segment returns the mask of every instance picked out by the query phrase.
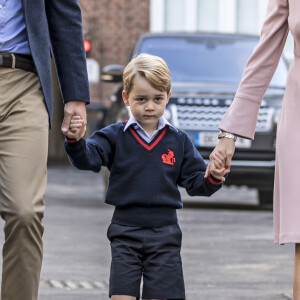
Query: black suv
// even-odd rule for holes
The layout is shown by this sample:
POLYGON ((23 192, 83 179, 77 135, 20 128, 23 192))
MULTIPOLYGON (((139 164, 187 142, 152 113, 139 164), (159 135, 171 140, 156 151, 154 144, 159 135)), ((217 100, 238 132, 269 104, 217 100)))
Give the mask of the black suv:
MULTIPOLYGON (((218 124, 227 109, 232 102, 247 61, 260 39, 256 36, 225 34, 195 33, 175 33, 153 34, 148 33, 140 36, 133 51, 132 57, 142 53, 148 53, 162 57, 167 63, 171 71, 172 83, 172 95, 166 110, 165 117, 176 127, 187 133, 206 160, 217 143, 218 124)), ((236 142, 236 150, 232 164, 230 175, 226 181, 227 185, 243 185, 257 188, 259 192, 259 200, 261 204, 272 204, 274 175, 276 135, 276 126, 284 92, 288 66, 282 58, 265 95, 260 108, 254 141, 239 138, 236 142)), ((102 80, 108 82, 121 82, 111 97, 112 105, 107 116, 107 122, 111 123, 128 118, 128 111, 123 104, 121 96, 122 88, 122 78, 123 66, 111 65, 104 68, 102 72, 102 80)))

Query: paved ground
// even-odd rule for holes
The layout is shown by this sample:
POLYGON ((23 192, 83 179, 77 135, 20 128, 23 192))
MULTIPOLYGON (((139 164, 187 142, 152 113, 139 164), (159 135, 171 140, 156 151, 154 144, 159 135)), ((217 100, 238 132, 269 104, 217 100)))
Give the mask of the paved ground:
MULTIPOLYGON (((178 213, 183 233, 183 244, 182 253, 185 277, 187 300, 242 300, 255 299, 268 300, 291 299, 292 266, 293 245, 275 246, 272 241, 272 212, 268 210, 257 210, 256 190, 225 188, 210 199, 202 198, 190 198, 183 193, 185 208, 178 213)), ((41 279, 39 300, 107 300, 107 289, 110 259, 109 246, 106 236, 106 231, 113 209, 103 203, 103 184, 101 175, 77 171, 69 167, 50 167, 47 194, 45 199, 47 207, 44 222, 45 226, 44 245, 44 260, 41 279)))

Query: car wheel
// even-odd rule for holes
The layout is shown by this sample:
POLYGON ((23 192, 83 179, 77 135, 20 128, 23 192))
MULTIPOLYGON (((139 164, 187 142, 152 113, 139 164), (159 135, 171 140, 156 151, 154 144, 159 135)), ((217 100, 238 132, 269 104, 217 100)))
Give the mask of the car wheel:
POLYGON ((259 197, 259 204, 265 206, 272 206, 273 204, 273 190, 260 190, 258 191, 259 197))

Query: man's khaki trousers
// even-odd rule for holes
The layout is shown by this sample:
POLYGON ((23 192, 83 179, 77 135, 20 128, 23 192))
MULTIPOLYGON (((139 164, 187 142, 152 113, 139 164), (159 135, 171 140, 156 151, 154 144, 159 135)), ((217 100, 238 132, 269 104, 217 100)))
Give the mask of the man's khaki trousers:
POLYGON ((36 300, 38 296, 39 279, 42 261, 42 242, 43 228, 42 221, 44 210, 43 198, 46 190, 47 172, 46 168, 48 145, 48 117, 39 80, 36 74, 17 69, 0 68, 0 213, 5 222, 4 232, 5 238, 3 249, 3 262, 2 279, 1 300, 36 300))

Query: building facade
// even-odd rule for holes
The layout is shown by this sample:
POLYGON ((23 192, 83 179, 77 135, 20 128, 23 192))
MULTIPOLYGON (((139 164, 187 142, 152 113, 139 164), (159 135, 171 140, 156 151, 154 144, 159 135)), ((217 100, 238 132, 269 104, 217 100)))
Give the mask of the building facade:
MULTIPOLYGON (((100 64, 100 69, 109 64, 119 64, 123 65, 127 63, 136 40, 140 34, 149 31, 150 25, 150 0, 79 0, 79 4, 82 12, 84 38, 91 42, 91 49, 87 57, 92 58, 100 64)), ((114 87, 110 84, 104 84, 100 82, 90 84, 92 101, 102 101, 108 98, 110 93, 114 87)))
MULTIPOLYGON (((150 7, 150 30, 153 32, 178 31, 199 31, 222 32, 228 33, 251 34, 258 35, 266 15, 268 0, 180 0, 151 0, 150 7)), ((289 35, 284 52, 289 60, 293 55, 293 40, 289 35)))
POLYGON ((168 31, 206 31, 219 32, 238 33, 257 34, 262 24, 266 12, 267 0, 180 0, 151 0, 151 18, 150 27, 151 31, 159 32, 168 31))
MULTIPOLYGON (((259 34, 264 19, 266 14, 268 0, 78 0, 82 10, 84 35, 91 43, 92 47, 89 56, 97 61, 100 65, 100 69, 109 64, 119 64, 124 65, 127 63, 136 40, 140 34, 150 31, 155 32, 178 31, 204 31, 249 34, 259 34)), ((112 84, 104 84, 99 82, 91 84, 91 93, 93 101, 103 101, 108 99, 111 92, 114 87, 112 84)), ((292 40, 290 37, 286 48, 289 52, 292 48, 292 40)))

